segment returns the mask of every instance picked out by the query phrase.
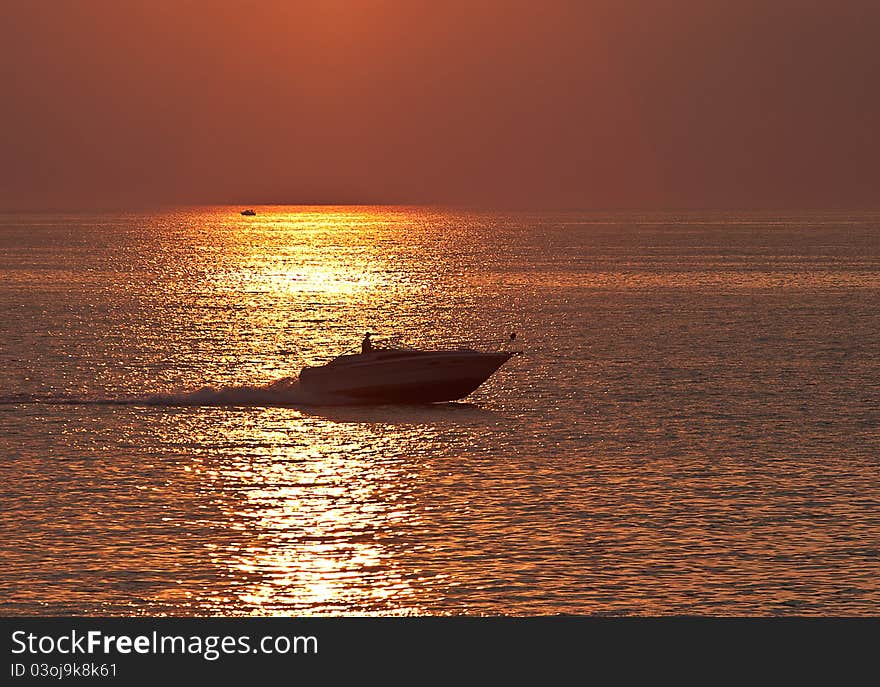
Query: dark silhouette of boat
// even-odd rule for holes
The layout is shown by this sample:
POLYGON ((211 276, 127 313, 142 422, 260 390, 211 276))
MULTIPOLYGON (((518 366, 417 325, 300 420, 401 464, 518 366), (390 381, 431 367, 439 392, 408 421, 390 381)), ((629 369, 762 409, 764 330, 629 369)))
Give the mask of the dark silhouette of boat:
POLYGON ((242 210, 240 214, 246 216, 252 216, 256 215, 256 211, 252 209, 244 209, 246 210, 242 210))
POLYGON ((452 350, 417 350, 391 348, 370 350, 359 354, 341 355, 324 365, 303 368, 298 378, 303 389, 316 394, 353 403, 383 404, 388 403, 435 403, 459 400, 473 392, 517 352, 511 351, 482 352, 467 348, 452 350))

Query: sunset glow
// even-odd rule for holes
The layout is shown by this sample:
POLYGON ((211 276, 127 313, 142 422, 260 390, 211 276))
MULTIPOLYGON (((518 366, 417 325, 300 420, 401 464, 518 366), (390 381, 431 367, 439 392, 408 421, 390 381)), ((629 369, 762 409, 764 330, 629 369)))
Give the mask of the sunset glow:
POLYGON ((880 10, 873 2, 707 1, 463 2, 292 2, 284 0, 253 2, 123 2, 87 0, 54 4, 50 13, 38 3, 11 3, 3 13, 8 31, 0 50, 3 92, 8 94, 0 119, 5 136, 0 141, 0 205, 13 208, 132 207, 228 203, 405 203, 549 208, 872 207, 878 203, 880 140, 873 129, 880 116, 880 98, 875 87, 880 10))

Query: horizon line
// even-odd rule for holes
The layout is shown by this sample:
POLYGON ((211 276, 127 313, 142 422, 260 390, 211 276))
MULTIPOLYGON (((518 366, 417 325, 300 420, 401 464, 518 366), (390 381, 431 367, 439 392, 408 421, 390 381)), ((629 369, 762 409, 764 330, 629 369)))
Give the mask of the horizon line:
POLYGON ((700 206, 548 206, 543 205, 529 206, 426 202, 370 202, 366 201, 322 202, 265 202, 253 203, 228 201, 217 202, 136 204, 78 205, 0 207, 0 214, 77 213, 109 213, 156 212, 203 208, 235 208, 244 209, 280 207, 321 208, 339 207, 356 208, 374 207, 393 208, 412 208, 470 212, 573 212, 596 213, 622 213, 731 212, 797 212, 880 212, 880 206, 853 205, 797 206, 782 205, 776 206, 738 206, 734 205, 700 206))

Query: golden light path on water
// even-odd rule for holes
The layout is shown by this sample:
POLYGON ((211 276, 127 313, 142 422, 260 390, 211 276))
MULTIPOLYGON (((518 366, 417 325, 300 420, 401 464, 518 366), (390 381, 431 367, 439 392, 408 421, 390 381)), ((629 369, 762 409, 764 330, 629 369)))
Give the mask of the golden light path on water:
MULTIPOLYGON (((246 607, 260 609, 264 614, 289 615, 292 608, 311 613, 386 613, 393 607, 395 614, 415 613, 419 610, 400 603, 413 594, 395 566, 392 552, 377 544, 372 535, 375 530, 397 531, 399 524, 413 521, 414 514, 404 504, 387 501, 382 483, 402 484, 407 477, 398 469, 376 463, 376 448, 384 442, 369 429, 347 433, 345 443, 338 443, 331 424, 318 431, 302 432, 299 448, 271 458, 271 463, 260 461, 234 462, 224 467, 220 479, 252 485, 244 489, 242 503, 228 517, 243 530, 260 532, 257 544, 238 551, 222 552, 217 561, 245 574, 259 573, 259 581, 245 586, 238 595, 246 607)), ((264 435, 259 441, 270 444, 271 438, 264 435)))
MULTIPOLYGON (((377 462, 383 444, 399 442, 393 430, 390 436, 369 425, 347 427, 341 444, 333 421, 305 422, 299 413, 281 410, 282 416, 266 425, 248 426, 239 442, 234 439, 240 429, 235 423, 226 428, 227 436, 239 447, 243 441, 264 449, 244 458, 234 453, 210 474, 225 484, 241 485, 239 502, 226 514, 234 530, 258 534, 249 545, 228 550, 212 544, 210 556, 219 567, 228 566, 230 578, 237 590, 238 606, 267 615, 288 615, 294 610, 301 613, 411 614, 420 610, 405 603, 412 593, 404 576, 395 569, 393 553, 372 540, 373 530, 396 531, 399 522, 413 524, 416 516, 396 494, 397 502, 387 501, 385 484, 405 484, 405 467, 377 462), (238 575, 249 583, 235 584, 238 575)), ((218 275, 216 290, 234 300, 244 294, 273 302, 295 299, 300 322, 322 324, 326 307, 364 309, 379 290, 401 294, 383 249, 380 228, 392 225, 400 212, 386 209, 292 210, 273 211, 262 207, 258 216, 244 219, 229 235, 224 253, 238 252, 240 265, 218 275)), ((287 310, 262 309, 251 313, 250 326, 266 338, 288 329, 287 310)), ((319 336, 309 342, 320 350, 343 352, 353 341, 319 336)), ((353 323, 354 331, 376 328, 366 316, 353 323)), ((269 376, 290 370, 271 366, 262 370, 269 376)), ((245 352, 232 352, 232 358, 244 358, 245 352)))

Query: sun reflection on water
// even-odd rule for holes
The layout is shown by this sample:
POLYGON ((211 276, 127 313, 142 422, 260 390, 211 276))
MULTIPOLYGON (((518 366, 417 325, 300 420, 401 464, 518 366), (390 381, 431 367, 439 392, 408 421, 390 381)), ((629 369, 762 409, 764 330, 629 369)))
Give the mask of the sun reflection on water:
MULTIPOLYGON (((307 419, 295 411, 267 410, 267 414, 282 414, 263 425, 272 428, 265 432, 253 426, 246 430, 247 440, 252 449, 249 455, 234 454, 223 460, 216 471, 217 486, 236 498, 227 500, 224 514, 230 526, 239 530, 239 541, 208 550, 213 564, 227 569, 235 600, 230 604, 250 614, 281 616, 295 614, 403 615, 419 613, 414 590, 395 562, 394 552, 382 542, 399 536, 402 529, 413 526, 418 519, 405 495, 408 478, 406 464, 382 459, 381 449, 389 439, 382 427, 347 427, 343 436, 334 421, 307 419)), ((216 599, 208 602, 227 609, 230 602, 216 599)), ((234 435, 244 434, 231 423, 226 429, 234 435)), ((241 447, 243 436, 231 436, 231 442, 241 447)))

